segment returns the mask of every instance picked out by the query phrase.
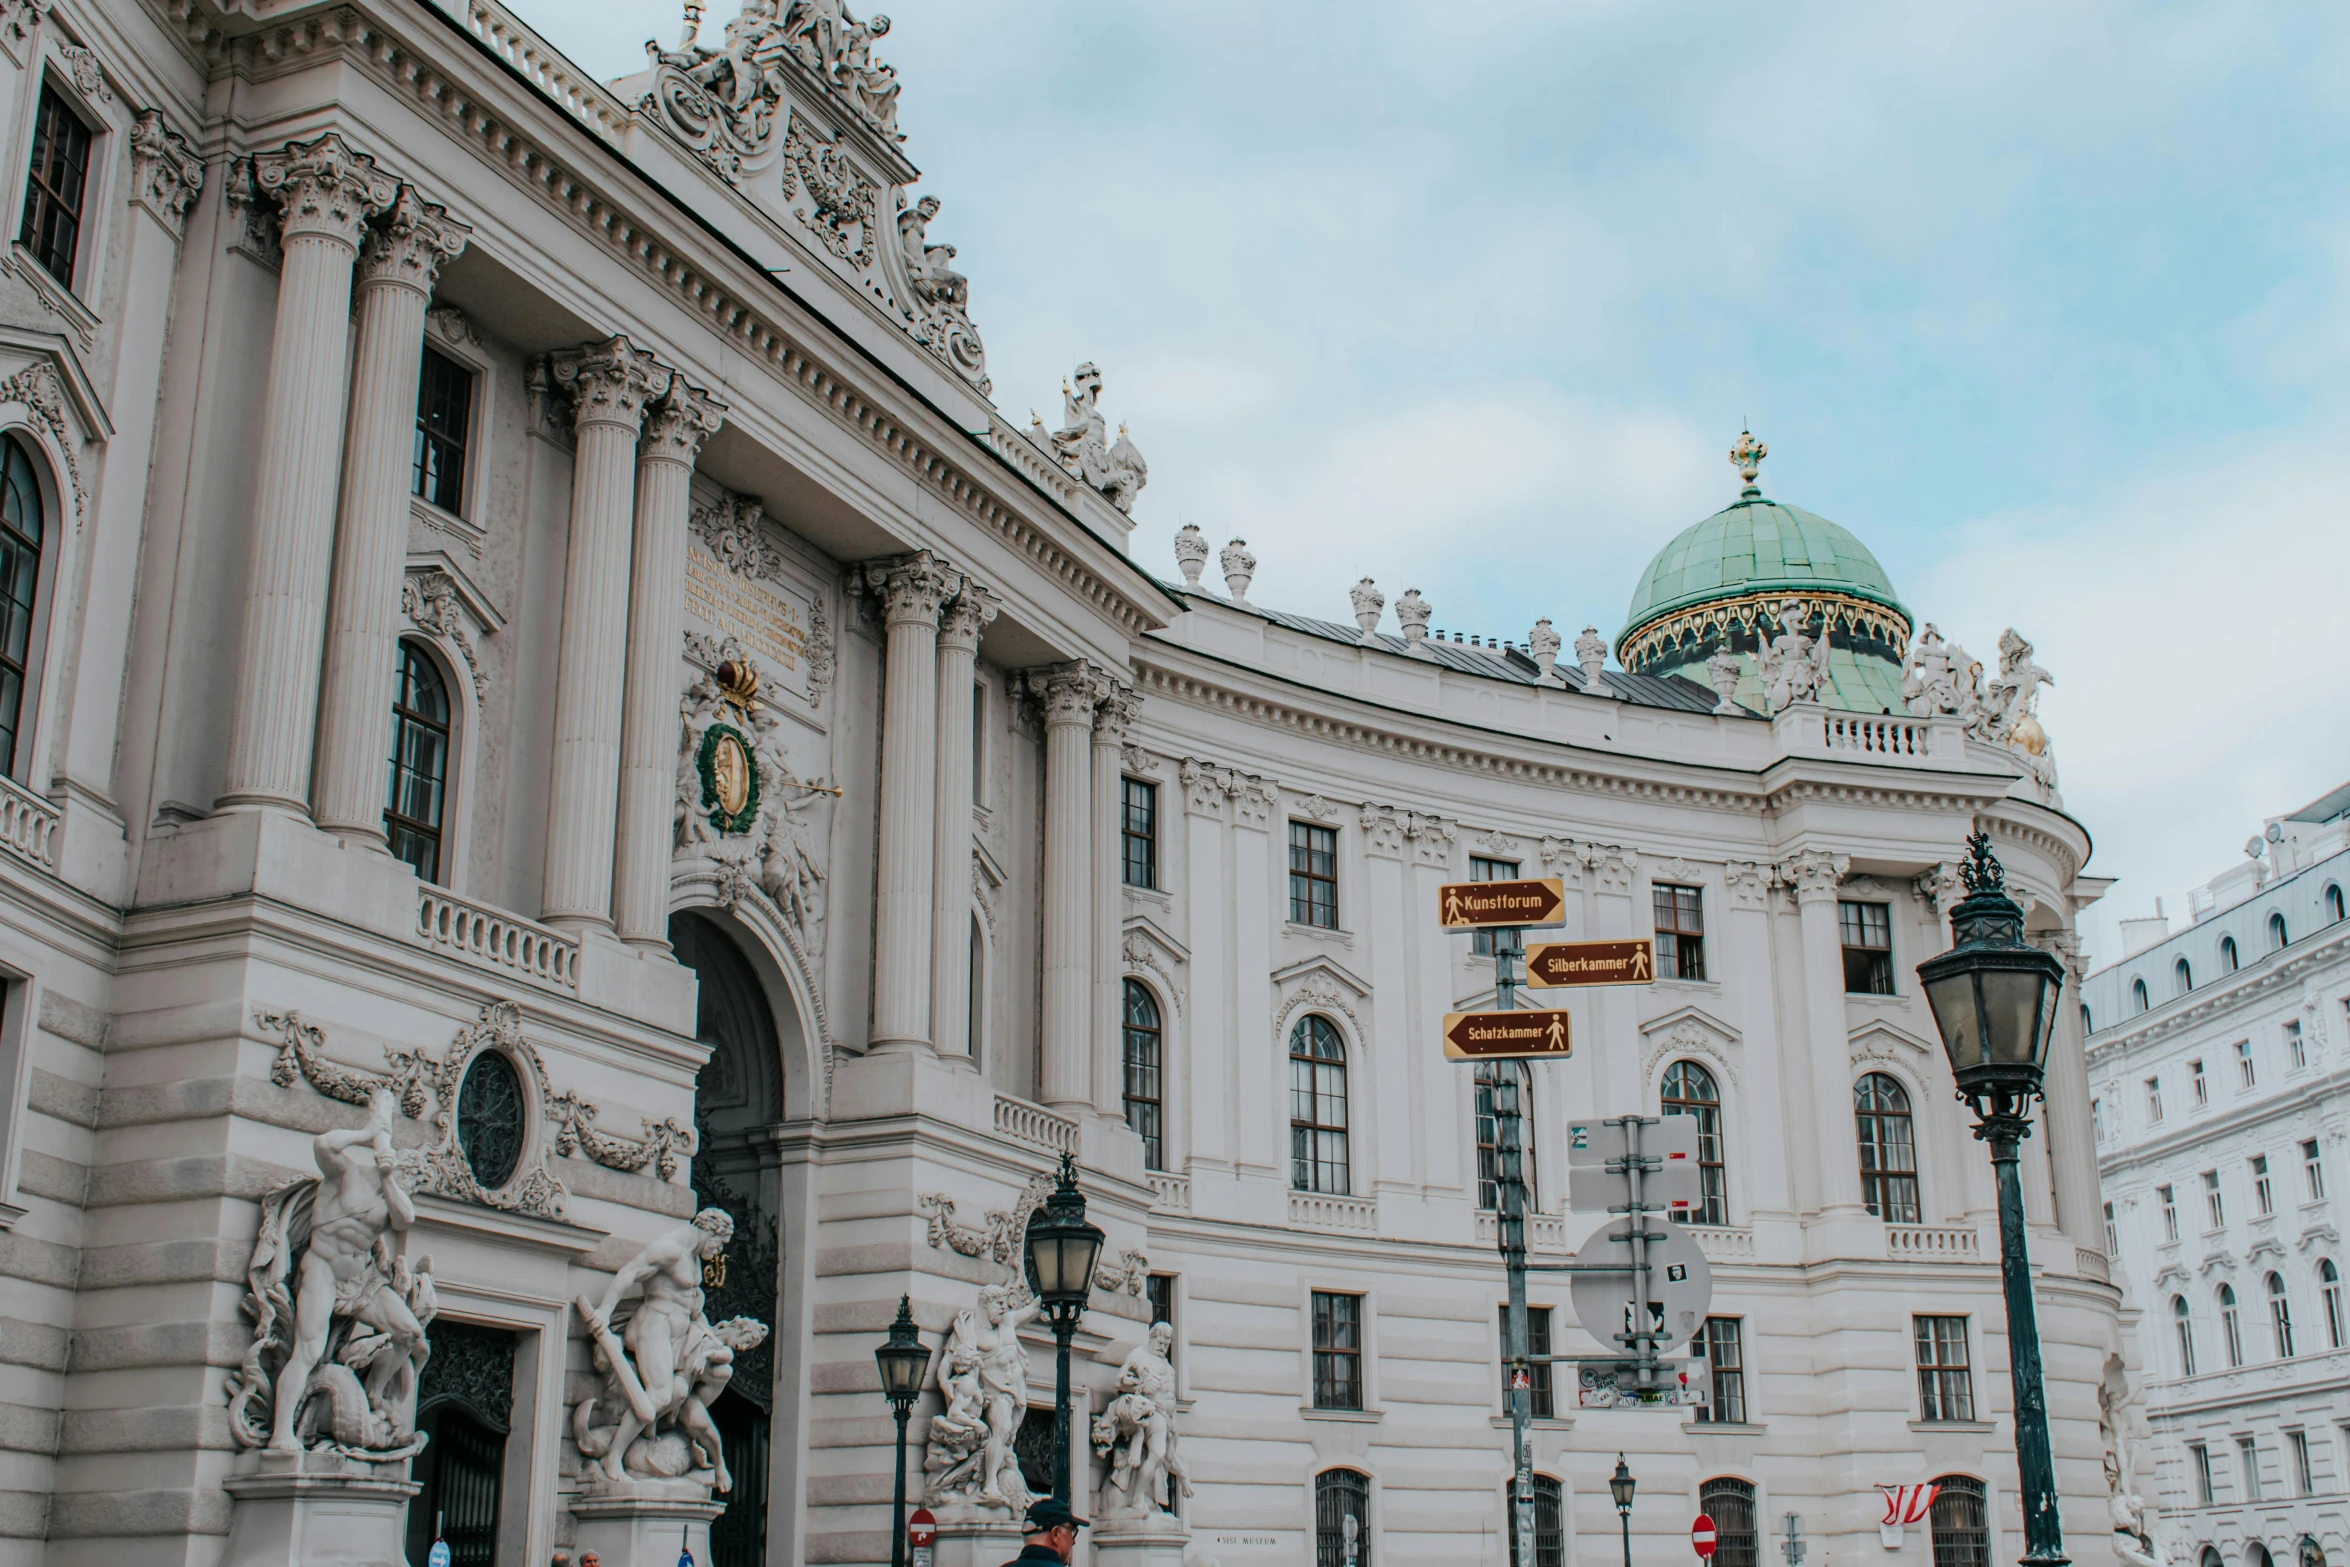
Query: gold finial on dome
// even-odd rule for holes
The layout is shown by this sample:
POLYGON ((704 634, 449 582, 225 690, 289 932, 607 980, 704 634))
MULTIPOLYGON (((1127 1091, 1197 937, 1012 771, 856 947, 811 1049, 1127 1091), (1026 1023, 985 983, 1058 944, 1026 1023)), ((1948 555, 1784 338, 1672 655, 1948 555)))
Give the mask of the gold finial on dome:
POLYGON ((1742 428, 1741 436, 1729 451, 1728 460, 1738 469, 1745 484, 1745 495, 1759 495, 1758 479, 1759 465, 1768 455, 1767 446, 1742 428))

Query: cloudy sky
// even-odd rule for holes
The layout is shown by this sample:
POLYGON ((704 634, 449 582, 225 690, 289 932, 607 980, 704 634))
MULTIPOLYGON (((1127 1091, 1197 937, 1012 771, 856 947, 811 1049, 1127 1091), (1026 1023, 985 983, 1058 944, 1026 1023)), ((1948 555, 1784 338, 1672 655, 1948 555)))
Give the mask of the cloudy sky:
MULTIPOLYGON (((1843 523, 1875 549, 1910 608, 1985 655, 2012 622, 2058 681, 2042 701, 2069 805, 2098 839, 2093 869, 2123 879, 2089 922, 2098 957, 2116 956, 2113 926, 2229 866, 2257 826, 2350 778, 2350 721, 2341 683, 2350 473, 2350 8, 2132 4, 1754 7, 1658 0, 1489 0, 1470 8, 1375 0, 889 0, 908 151, 946 207, 930 234, 959 246, 1001 407, 1057 421, 1060 378, 1089 357, 1151 466, 1134 551, 1170 575, 1169 535, 1184 521, 1256 549, 1258 600, 1342 620, 1357 577, 1426 593, 1442 626, 1519 638, 1537 615, 1614 632, 1641 566, 1673 533, 1735 497, 1725 451, 1744 421, 1771 445, 1764 489, 1843 523)), ((669 6, 526 0, 523 16, 600 76, 641 69, 643 39, 676 29, 669 6)))

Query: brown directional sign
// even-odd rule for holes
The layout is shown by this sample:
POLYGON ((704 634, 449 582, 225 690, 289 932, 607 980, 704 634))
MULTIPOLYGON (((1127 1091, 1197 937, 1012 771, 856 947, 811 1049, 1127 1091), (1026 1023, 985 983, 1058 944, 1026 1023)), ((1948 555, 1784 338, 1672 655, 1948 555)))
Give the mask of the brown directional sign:
POLYGON ((1569 1013, 1559 1010, 1453 1012, 1444 1017, 1444 1047, 1447 1058, 1458 1061, 1563 1058, 1571 1053, 1569 1013))
POLYGON ((1647 984, 1655 979, 1653 944, 1650 938, 1533 944, 1526 951, 1526 984, 1538 988, 1647 984))
POLYGON ((1518 880, 1443 884, 1439 889, 1440 924, 1447 929, 1481 929, 1515 926, 1551 927, 1562 924, 1564 911, 1563 884, 1559 878, 1536 878, 1518 880))

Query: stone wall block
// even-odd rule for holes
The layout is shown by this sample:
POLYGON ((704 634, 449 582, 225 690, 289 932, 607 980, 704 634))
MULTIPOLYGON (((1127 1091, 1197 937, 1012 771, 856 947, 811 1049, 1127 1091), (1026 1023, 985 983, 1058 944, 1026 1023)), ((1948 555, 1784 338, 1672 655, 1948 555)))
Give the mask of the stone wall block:
POLYGON ((110 1014, 64 995, 53 989, 44 989, 41 995, 38 1022, 41 1029, 64 1040, 95 1050, 103 1050, 106 1043, 110 1014))
POLYGON ((49 1497, 41 1493, 18 1491, 0 1491, 0 1538, 40 1540, 49 1534, 50 1512, 49 1497))
POLYGON ((79 1208, 85 1200, 90 1170, 86 1165, 29 1149, 22 1153, 18 1184, 22 1192, 79 1208))
POLYGON ((74 1335, 69 1369, 77 1373, 155 1367, 202 1365, 225 1369, 240 1365, 251 1340, 250 1327, 240 1322, 200 1321, 145 1324, 84 1330, 74 1335))
POLYGON ((312 1173, 246 1156, 232 1154, 134 1162, 98 1167, 91 1172, 88 1205, 93 1208, 152 1202, 228 1197, 257 1201, 271 1189, 312 1173))
POLYGON ((73 1289, 78 1274, 80 1253, 77 1248, 12 1232, 0 1232, 0 1275, 63 1289, 73 1289))
POLYGON ((208 1238, 141 1243, 92 1248, 83 1253, 79 1284, 83 1291, 200 1281, 243 1285, 253 1243, 250 1238, 208 1238))
POLYGON ((90 1130, 98 1127, 102 1100, 101 1090, 93 1085, 81 1083, 37 1066, 30 1073, 27 1107, 58 1120, 90 1130))
POLYGON ((73 1334, 69 1329, 0 1316, 0 1363, 29 1366, 41 1370, 61 1372, 67 1369, 71 1356, 73 1334))
POLYGON ((63 1415, 60 1410, 17 1404, 0 1404, 0 1450, 51 1455, 57 1452, 63 1415))
POLYGON ((189 1450, 232 1451, 236 1448, 225 1407, 210 1404, 64 1411, 56 1442, 60 1454, 189 1450))
MULTIPOLYGON (((149 1489, 136 1491, 60 1493, 48 1520, 48 1538, 59 1539, 178 1535, 226 1535, 229 1531, 231 1499, 221 1490, 149 1489)), ((6 1532, 4 1513, 0 1513, 0 1532, 6 1532)))

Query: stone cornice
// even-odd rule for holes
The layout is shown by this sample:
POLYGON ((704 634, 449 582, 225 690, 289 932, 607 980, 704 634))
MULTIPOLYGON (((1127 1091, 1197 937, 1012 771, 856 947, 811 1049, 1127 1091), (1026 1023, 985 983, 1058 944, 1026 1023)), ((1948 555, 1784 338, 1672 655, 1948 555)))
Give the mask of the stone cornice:
POLYGON ((2303 938, 2307 950, 2267 954, 2253 964, 2159 1004, 2123 1023, 2100 1031, 2087 1046, 2087 1058, 2093 1063, 2108 1056, 2128 1056, 2136 1047, 2166 1039, 2213 1017, 2281 989, 2296 988, 2315 970, 2350 958, 2350 925, 2344 925, 2327 936, 2303 938))
POLYGON ((1128 635, 1156 628, 1167 619, 1149 578, 1068 506, 1009 465, 985 435, 971 435, 924 404, 922 395, 806 307, 714 232, 684 216, 692 204, 658 188, 617 150, 622 123, 607 123, 609 96, 558 92, 546 69, 530 70, 466 31, 461 20, 441 18, 478 53, 458 63, 350 6, 324 9, 233 36, 209 0, 149 0, 212 69, 248 76, 286 72, 309 60, 346 62, 444 128, 452 142, 484 158, 657 290, 665 292, 739 354, 1128 635), (518 114, 499 89, 456 79, 480 55, 496 62, 538 100, 518 114))

